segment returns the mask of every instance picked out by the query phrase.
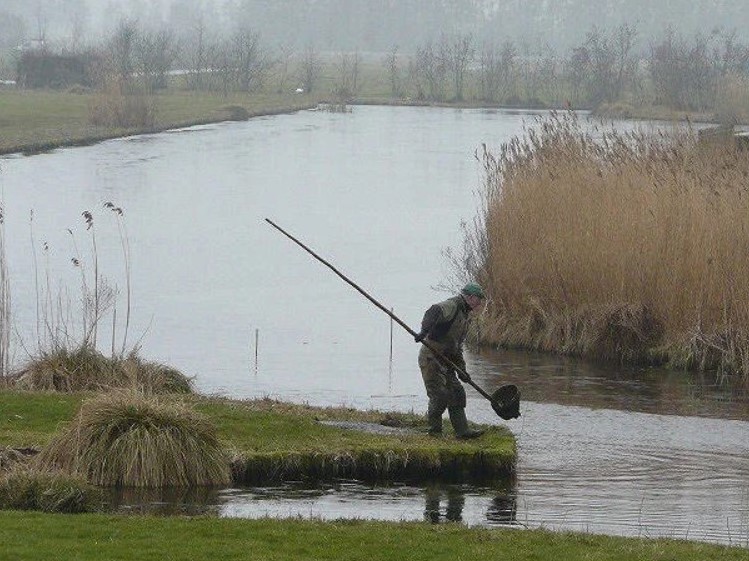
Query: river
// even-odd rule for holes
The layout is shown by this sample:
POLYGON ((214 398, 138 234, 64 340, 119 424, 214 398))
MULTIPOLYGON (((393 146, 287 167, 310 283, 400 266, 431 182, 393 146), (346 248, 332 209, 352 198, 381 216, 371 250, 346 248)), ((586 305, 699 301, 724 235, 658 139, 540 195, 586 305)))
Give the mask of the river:
MULTIPOLYGON (((93 146, 0 160, 5 239, 12 286, 15 362, 22 363, 44 337, 44 321, 57 327, 56 333, 78 329, 82 276, 92 285, 95 241, 98 272, 116 292, 116 317, 102 322, 98 345, 104 349, 141 345, 142 356, 174 365, 193 377, 200 392, 242 398, 264 396, 317 404, 423 412, 427 403, 416 364, 417 345, 381 312, 263 221, 268 216, 304 241, 416 328, 426 307, 450 293, 435 288, 450 283, 452 272, 441 252, 461 245, 461 221, 471 221, 477 208, 482 169, 473 154, 484 144, 496 148, 531 125, 543 112, 467 109, 357 107, 349 114, 310 111, 114 140, 93 146), (108 201, 125 210, 118 229, 117 215, 103 205, 108 201), (131 320, 125 333, 129 267, 131 320), (83 211, 92 211, 94 227, 87 231, 83 211)), ((521 419, 506 423, 519 439, 518 477, 495 488, 397 483, 384 488, 346 480, 312 488, 293 481, 274 488, 230 489, 203 497, 163 496, 150 502, 181 509, 196 503, 226 516, 296 516, 455 520, 476 526, 516 525, 625 535, 664 536, 749 545, 749 406, 725 381, 649 370, 602 367, 568 359, 498 351, 468 356, 469 371, 489 390, 509 381, 519 384, 524 396, 521 419)), ((482 398, 469 390, 468 417, 481 422, 500 422, 482 398)), ((616 127, 653 126, 617 122, 616 127)))

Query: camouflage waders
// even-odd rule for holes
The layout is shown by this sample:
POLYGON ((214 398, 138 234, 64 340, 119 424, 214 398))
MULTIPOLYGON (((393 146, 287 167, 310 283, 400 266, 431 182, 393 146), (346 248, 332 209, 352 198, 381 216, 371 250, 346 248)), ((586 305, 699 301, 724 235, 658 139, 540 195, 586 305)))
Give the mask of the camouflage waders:
MULTIPOLYGON (((427 416, 430 434, 442 434, 442 416, 447 408, 456 435, 460 437, 470 432, 465 414, 466 398, 465 390, 457 378, 455 370, 442 362, 426 346, 422 346, 419 354, 418 361, 429 400, 427 416)), ((448 358, 456 365, 464 369, 465 365, 462 352, 462 347, 468 328, 468 317, 469 309, 462 296, 456 296, 433 306, 426 312, 422 325, 422 332, 427 333, 426 342, 448 358)))
POLYGON ((440 434, 442 430, 442 416, 447 408, 456 434, 460 434, 461 419, 457 419, 459 426, 456 426, 456 410, 463 413, 462 418, 465 419, 464 409, 466 405, 466 395, 465 390, 457 378, 454 370, 441 363, 426 347, 422 345, 418 360, 427 394, 429 400, 427 416, 430 434, 440 434))

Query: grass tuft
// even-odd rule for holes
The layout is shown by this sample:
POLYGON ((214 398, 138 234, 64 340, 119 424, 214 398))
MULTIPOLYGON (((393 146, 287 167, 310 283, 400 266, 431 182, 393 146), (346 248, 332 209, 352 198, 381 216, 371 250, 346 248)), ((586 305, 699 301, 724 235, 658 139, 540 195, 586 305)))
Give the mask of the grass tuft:
POLYGON ((42 471, 22 466, 18 466, 0 475, 0 509, 33 510, 60 513, 78 513, 95 511, 100 507, 102 495, 100 491, 86 482, 85 478, 60 472, 42 471))
POLYGON ((229 462, 223 451, 213 425, 204 417, 182 403, 126 392, 112 392, 85 402, 76 418, 36 457, 36 464, 48 469, 61 469, 66 472, 80 474, 96 485, 144 487, 223 485, 230 481, 229 462))
POLYGON ((24 389, 68 392, 109 390, 115 388, 131 388, 150 393, 192 393, 191 380, 176 369, 156 363, 145 361, 133 353, 125 358, 107 357, 89 346, 83 346, 73 350, 60 348, 52 352, 47 352, 25 365, 15 377, 17 386, 24 389))

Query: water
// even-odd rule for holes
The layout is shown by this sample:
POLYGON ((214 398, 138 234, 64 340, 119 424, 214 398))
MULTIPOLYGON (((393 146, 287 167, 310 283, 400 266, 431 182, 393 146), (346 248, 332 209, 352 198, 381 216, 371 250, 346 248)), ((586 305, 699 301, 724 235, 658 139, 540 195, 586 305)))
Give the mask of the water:
MULTIPOLYGON (((22 362, 43 336, 43 317, 63 312, 51 325, 76 331, 82 271, 92 285, 94 231, 100 272, 117 291, 114 338, 111 313, 101 324, 98 344, 105 349, 141 343, 143 356, 171 364, 194 376, 199 391, 241 397, 269 396, 319 405, 422 411, 427 403, 416 364, 417 346, 396 326, 390 363, 390 319, 263 221, 266 216, 290 230, 416 328, 425 309, 446 294, 431 288, 451 277, 441 250, 461 244, 460 222, 474 217, 482 171, 473 153, 484 143, 495 148, 530 124, 539 113, 423 108, 357 107, 351 115, 312 111, 105 142, 99 145, 0 160, 8 258, 12 279, 16 362, 22 362), (132 317, 125 342, 126 279, 121 240, 130 242, 132 317), (102 205, 109 200, 125 209, 123 239, 118 232, 115 215, 102 205), (82 211, 94 212, 94 230, 85 230, 82 211), (71 257, 81 258, 84 269, 72 267, 71 257)), ((225 516, 293 516, 452 520, 474 525, 524 525, 628 535, 669 536, 741 544, 749 543, 749 411, 746 400, 724 383, 646 370, 598 367, 577 361, 519 353, 469 355, 468 368, 488 391, 510 380, 520 386, 524 396, 521 419, 507 423, 519 440, 518 478, 489 488, 396 482, 383 488, 345 480, 315 487, 292 481, 273 488, 228 489, 193 498, 174 493, 150 498, 124 497, 123 507, 210 511, 225 516)), ((469 389, 468 415, 476 421, 500 423, 487 403, 469 389)))

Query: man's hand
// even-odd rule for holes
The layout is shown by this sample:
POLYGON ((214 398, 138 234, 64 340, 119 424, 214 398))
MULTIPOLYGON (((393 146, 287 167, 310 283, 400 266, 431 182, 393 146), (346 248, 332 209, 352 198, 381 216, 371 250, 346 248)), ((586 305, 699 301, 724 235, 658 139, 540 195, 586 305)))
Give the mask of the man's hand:
POLYGON ((458 378, 463 382, 468 383, 471 381, 471 377, 467 372, 463 371, 464 372, 458 371, 457 374, 458 378))
POLYGON ((427 334, 427 333, 423 331, 415 335, 414 339, 416 343, 420 343, 426 338, 427 334))

